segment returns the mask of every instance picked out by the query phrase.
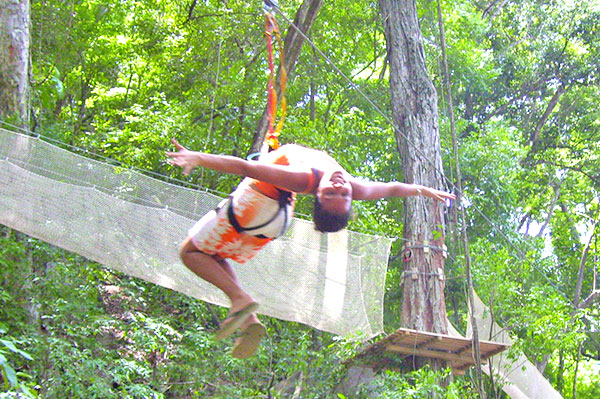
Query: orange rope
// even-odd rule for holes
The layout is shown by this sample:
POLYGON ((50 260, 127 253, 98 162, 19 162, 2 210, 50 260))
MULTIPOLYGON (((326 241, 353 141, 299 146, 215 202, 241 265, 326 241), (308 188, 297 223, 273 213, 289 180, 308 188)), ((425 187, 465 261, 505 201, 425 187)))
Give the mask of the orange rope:
POLYGON ((278 26, 273 15, 269 12, 265 12, 265 37, 267 46, 269 71, 270 71, 267 93, 267 107, 268 129, 266 135, 265 140, 271 149, 276 149, 280 147, 278 137, 282 129, 286 114, 287 102, 285 96, 285 92, 287 81, 287 73, 284 62, 284 50, 278 26), (275 35, 279 47, 280 61, 280 66, 281 108, 281 116, 275 128, 274 126, 277 109, 277 95, 275 89, 275 72, 272 36, 275 35))

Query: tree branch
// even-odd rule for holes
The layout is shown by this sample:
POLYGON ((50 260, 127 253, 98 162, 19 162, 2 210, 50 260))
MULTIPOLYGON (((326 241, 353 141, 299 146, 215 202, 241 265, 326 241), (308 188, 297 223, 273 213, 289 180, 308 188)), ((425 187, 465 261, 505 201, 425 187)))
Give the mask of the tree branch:
POLYGON ((566 172, 565 174, 561 179, 559 183, 554 186, 555 194, 552 202, 548 209, 548 214, 536 237, 540 237, 542 236, 545 229, 549 223, 551 218, 553 214, 554 209, 558 200, 560 196, 561 187, 566 177, 566 172))
MULTIPOLYGON (((552 112, 556 107, 558 103, 560 98, 568 89, 564 84, 561 84, 556 91, 550 101, 544 113, 538 122, 535 129, 532 133, 530 137, 530 143, 532 147, 536 141, 537 141, 541 130, 549 118, 552 112)), ((572 86, 570 84, 569 88, 572 86)))
MULTIPOLYGON (((533 164, 541 164, 555 166, 560 168, 574 171, 580 173, 584 176, 588 178, 592 183, 596 184, 600 184, 600 174, 593 175, 588 172, 584 171, 582 167, 568 165, 556 162, 549 161, 548 159, 541 159, 533 164)), ((558 148, 560 147, 555 147, 558 148)))
POLYGON ((499 13, 500 11, 508 1, 509 0, 494 0, 493 2, 488 5, 485 9, 482 14, 485 17, 489 17, 490 24, 499 13))
MULTIPOLYGON (((581 308, 580 303, 581 293, 585 268, 587 257, 595 231, 597 226, 600 221, 600 214, 596 219, 592 227, 591 234, 589 239, 584 249, 581 257, 574 297, 574 304, 577 309, 581 308)), ((590 304, 600 293, 600 291, 597 290, 592 292, 584 302, 587 303, 588 299, 590 304)))
POLYGON ((193 0, 188 9, 188 15, 186 21, 183 22, 183 25, 185 25, 193 19, 193 13, 195 8, 197 4, 197 0, 193 0))
POLYGON ((579 308, 579 309, 583 309, 588 307, 592 305, 599 297, 600 299, 600 290, 595 290, 584 300, 580 303, 579 308))
POLYGON ((547 81, 547 76, 542 76, 536 81, 529 85, 523 84, 520 91, 517 96, 510 99, 510 100, 494 110, 485 118, 484 122, 501 113, 504 112, 507 107, 526 96, 530 93, 543 87, 547 81))

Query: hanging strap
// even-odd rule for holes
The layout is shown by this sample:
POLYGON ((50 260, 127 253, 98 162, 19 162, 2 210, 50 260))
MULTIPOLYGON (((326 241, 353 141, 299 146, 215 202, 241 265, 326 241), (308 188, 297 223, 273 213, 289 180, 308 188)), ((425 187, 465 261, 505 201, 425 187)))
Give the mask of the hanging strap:
POLYGON ((278 3, 277 0, 264 0, 264 7, 265 11, 270 11, 270 10, 278 7, 278 3))
POLYGON ((280 147, 278 137, 282 129, 286 114, 287 102, 285 95, 287 80, 287 72, 285 68, 285 60, 283 43, 281 39, 280 31, 274 16, 268 9, 273 7, 273 2, 265 0, 265 37, 268 54, 269 78, 267 90, 267 107, 268 129, 264 140, 272 151, 280 147), (280 63, 281 117, 275 127, 275 120, 277 112, 277 94, 275 90, 275 69, 273 51, 273 35, 275 35, 279 49, 280 63))
MULTIPOLYGON (((286 114, 287 104, 285 93, 287 82, 287 72, 285 66, 285 61, 284 48, 278 25, 271 11, 278 7, 277 0, 264 0, 265 22, 265 37, 267 48, 268 56, 269 78, 267 90, 267 111, 268 127, 264 142, 269 146, 269 151, 278 149, 280 145, 278 137, 283 127, 286 114), (275 127, 275 120, 277 112, 277 94, 275 90, 275 73, 273 41, 274 34, 279 48, 280 64, 281 116, 275 127)), ((227 207, 227 215, 230 223, 238 233, 242 233, 252 234, 252 231, 262 228, 270 224, 283 212, 284 224, 277 237, 283 235, 288 228, 289 220, 288 216, 290 212, 288 208, 292 201, 293 196, 291 192, 278 189, 279 193, 279 209, 268 221, 257 226, 247 227, 242 227, 236 217, 233 208, 233 198, 230 197, 227 207)), ((256 237, 263 238, 269 238, 259 233, 256 237)))

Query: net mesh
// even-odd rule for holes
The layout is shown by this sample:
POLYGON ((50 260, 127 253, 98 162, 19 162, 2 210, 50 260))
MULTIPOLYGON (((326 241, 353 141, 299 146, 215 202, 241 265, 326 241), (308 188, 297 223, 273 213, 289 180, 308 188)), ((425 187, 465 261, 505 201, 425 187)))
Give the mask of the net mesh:
MULTIPOLYGON (((218 289, 196 276, 180 262, 177 251, 188 230, 198 218, 215 207, 222 198, 198 189, 190 189, 150 177, 130 169, 91 159, 65 150, 38 138, 0 128, 0 223, 34 237, 76 253, 114 269, 213 304, 229 306, 228 300, 218 289)), ((383 300, 386 271, 391 242, 388 238, 347 231, 324 235, 315 231, 312 223, 295 218, 286 234, 271 243, 252 260, 243 265, 232 263, 244 287, 261 305, 259 313, 285 320, 300 322, 322 330, 349 337, 368 338, 383 332, 383 300)))
MULTIPOLYGON (((512 399, 562 399, 561 395, 519 349, 512 346, 510 350, 494 356, 489 360, 496 383, 500 385, 505 393, 512 399)), ((506 330, 497 325, 494 321, 490 310, 475 293, 474 300, 475 308, 473 312, 478 330, 478 335, 481 340, 500 342, 511 345, 514 343, 506 330)), ((455 328, 448 321, 449 335, 461 336, 455 328)), ((467 336, 472 338, 472 327, 468 322, 467 336)), ((490 367, 485 365, 481 368, 486 374, 490 375, 490 367)))

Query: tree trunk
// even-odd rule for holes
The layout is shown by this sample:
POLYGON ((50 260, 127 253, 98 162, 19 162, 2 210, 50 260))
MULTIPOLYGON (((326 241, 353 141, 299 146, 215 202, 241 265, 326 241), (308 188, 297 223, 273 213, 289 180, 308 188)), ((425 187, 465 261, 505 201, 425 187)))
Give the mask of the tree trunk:
MULTIPOLYGON (((381 9, 390 65, 391 104, 398 148, 401 154, 405 181, 443 189, 443 181, 438 119, 437 95, 426 68, 421 32, 414 0, 379 0, 381 9)), ((424 242, 428 242, 430 246, 440 248, 444 245, 444 226, 443 203, 422 197, 407 198, 405 206, 404 237, 412 248, 410 261, 405 262, 402 319, 404 327, 428 332, 447 333, 446 314, 444 295, 444 258, 441 251, 433 248, 422 248, 424 242)))
POLYGON ((3 0, 0 8, 0 119, 10 121, 22 127, 27 127, 29 120, 29 69, 30 59, 29 55, 30 29, 30 9, 29 0, 3 0))
MULTIPOLYGON (((293 22, 294 26, 289 27, 284 41, 285 59, 285 67, 288 74, 288 79, 292 74, 305 40, 304 36, 307 35, 315 20, 324 0, 304 0, 297 12, 293 22), (298 32, 298 28, 302 33, 298 32)), ((266 105, 263 114, 256 127, 253 139, 253 143, 249 153, 259 152, 263 143, 268 126, 267 109, 266 105)), ((280 82, 278 73, 276 85, 276 91, 280 96, 280 82)))

